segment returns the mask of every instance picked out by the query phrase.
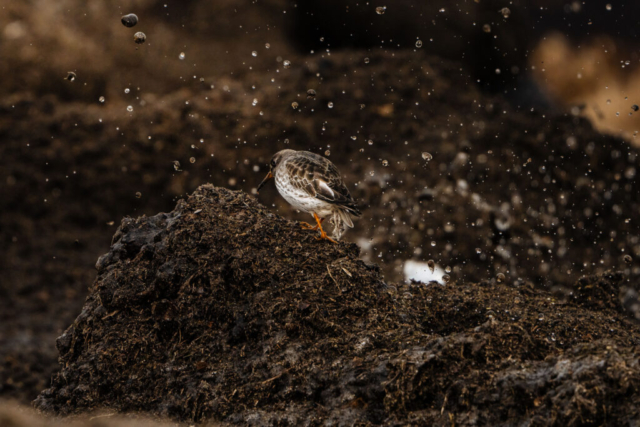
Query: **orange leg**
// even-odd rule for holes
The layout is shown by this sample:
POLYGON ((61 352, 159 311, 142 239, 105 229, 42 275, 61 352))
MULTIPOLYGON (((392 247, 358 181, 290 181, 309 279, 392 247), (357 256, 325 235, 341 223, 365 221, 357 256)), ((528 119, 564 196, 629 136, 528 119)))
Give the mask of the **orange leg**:
POLYGON ((320 237, 317 237, 318 240, 328 240, 332 242, 337 244, 337 242, 329 237, 328 236, 321 226, 322 220, 314 213, 313 215, 316 220, 317 224, 318 227, 321 233, 320 237))
MULTIPOLYGON (((314 231, 319 229, 319 225, 313 226, 306 222, 300 222, 300 224, 303 229, 312 230, 314 231)), ((324 217, 320 220, 320 224, 324 221, 324 217)))

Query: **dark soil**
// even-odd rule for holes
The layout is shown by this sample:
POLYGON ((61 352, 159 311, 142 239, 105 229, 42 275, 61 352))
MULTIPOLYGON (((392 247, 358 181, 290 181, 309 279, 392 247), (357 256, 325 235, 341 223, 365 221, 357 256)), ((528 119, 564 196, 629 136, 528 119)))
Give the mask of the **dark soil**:
POLYGON ((555 296, 527 284, 516 286, 487 281, 475 283, 385 285, 379 267, 358 260, 359 250, 355 244, 317 241, 314 232, 301 230, 299 224, 276 215, 245 193, 205 185, 169 213, 136 219, 125 218, 115 235, 111 250, 97 261, 98 277, 79 316, 57 341, 62 369, 35 402, 38 409, 66 415, 104 407, 124 412, 141 411, 188 421, 214 420, 246 424, 390 424, 486 425, 530 423, 534 425, 616 425, 640 422, 640 369, 636 354, 640 340, 640 327, 627 318, 617 295, 628 281, 621 272, 579 280, 572 295, 555 296))
MULTIPOLYGON (((264 176, 267 160, 280 148, 295 148, 330 154, 364 208, 364 217, 345 237, 361 246, 363 259, 381 264, 387 283, 402 281, 402 265, 406 259, 435 260, 441 267, 451 266, 453 279, 459 283, 490 280, 503 272, 509 285, 531 284, 559 295, 570 294, 574 282, 582 276, 620 269, 634 284, 638 278, 640 193, 637 189, 638 151, 623 140, 597 133, 586 120, 521 109, 480 93, 456 64, 408 52, 347 52, 309 56, 290 55, 291 69, 243 68, 230 77, 214 77, 215 88, 197 81, 170 95, 140 94, 146 105, 136 105, 133 115, 126 113, 126 101, 115 99, 104 104, 62 103, 54 96, 15 95, 0 101, 0 168, 4 185, 0 186, 0 235, 5 251, 0 260, 0 396, 29 401, 45 388, 56 365, 55 339, 81 310, 88 284, 93 281, 95 260, 106 249, 120 217, 171 210, 176 200, 206 181, 250 192, 264 176), (309 88, 317 90, 316 99, 306 99, 309 88), (430 163, 422 159, 423 151, 434 155, 430 163), (622 260, 629 253, 631 263, 622 260)), ((259 198, 289 218, 309 219, 296 214, 270 187, 259 198)), ((625 290, 625 308, 637 309, 634 287, 625 290)))
MULTIPOLYGON (((186 304, 189 289, 169 288, 184 282, 184 271, 120 285, 131 304, 115 295, 104 307, 126 307, 102 315, 84 312, 77 324, 95 336, 109 322, 137 321, 176 353, 175 366, 153 341, 140 343, 140 328, 105 337, 105 362, 133 359, 171 367, 175 388, 154 368, 134 373, 135 363, 104 383, 116 384, 111 392, 102 384, 106 372, 89 381, 84 375, 96 369, 95 361, 86 361, 99 342, 77 341, 79 355, 66 348, 61 339, 64 367, 74 382, 64 386, 57 375, 52 395, 41 401, 69 413, 104 404, 190 419, 207 416, 239 422, 254 410, 256 420, 319 416, 403 423, 423 417, 441 423, 467 416, 525 422, 528 414, 545 417, 540 423, 633 421, 636 364, 631 345, 636 327, 625 322, 621 309, 640 320, 639 151, 621 139, 598 134, 587 121, 519 105, 535 104, 546 96, 527 85, 526 44, 535 43, 524 28, 560 27, 577 41, 603 30, 624 33, 635 26, 630 1, 614 3, 614 13, 601 13, 608 1, 586 2, 582 13, 566 14, 564 2, 514 2, 508 19, 498 12, 505 5, 493 0, 450 7, 448 1, 396 1, 382 17, 373 11, 376 5, 354 2, 140 0, 127 6, 118 1, 59 0, 36 6, 22 0, 4 0, 0 14, 0 397, 28 404, 50 385, 52 374, 59 370, 55 341, 82 311, 90 284, 96 279, 95 260, 105 252, 122 217, 171 211, 177 201, 205 183, 251 192, 262 178, 270 155, 283 147, 325 153, 338 165, 365 216, 345 238, 358 244, 362 261, 376 262, 384 276, 356 261, 356 248, 319 245, 306 233, 287 227, 274 234, 309 259, 326 262, 297 268, 309 275, 309 289, 297 280, 279 284, 280 278, 256 273, 261 262, 291 274, 296 265, 281 266, 277 258, 252 264, 245 285, 195 276, 203 289, 236 288, 236 293, 204 305, 175 305, 181 310, 163 320, 169 309, 158 298, 186 304), (455 285, 424 289, 420 285, 383 285, 404 282, 402 267, 406 260, 427 261, 450 267, 455 285), (208 344, 226 343, 193 356, 172 340, 175 332, 201 335, 208 344), (341 286, 346 278, 334 263, 346 255, 347 269, 361 280, 352 287, 327 289, 326 264, 341 286), (271 348, 261 356, 245 352, 237 366, 232 358, 242 347, 271 348), (133 30, 120 24, 121 15, 135 11, 141 19, 133 30), (226 321, 204 327, 185 318, 215 316, 226 321), (206 361, 192 378, 173 368, 206 361), (478 91, 479 86, 507 93, 514 104, 478 91), (256 309, 260 291, 271 309, 277 298, 284 302, 269 312, 256 309), (156 350, 139 360, 132 355, 131 346, 156 350), (145 31, 147 44, 133 44, 133 32, 145 31), (290 358, 276 342, 306 345, 292 348, 290 358), (134 297, 140 289, 158 285, 148 297, 134 297), (386 354, 384 361, 363 361, 368 354, 386 354), (232 366, 230 371, 213 370, 207 363, 232 366), (499 273, 506 275, 503 284, 492 284, 499 273), (72 70, 78 77, 74 82, 63 79, 72 70), (434 14, 436 26, 419 14, 434 14), (336 51, 339 44, 360 50, 336 51), (433 161, 423 160, 422 153, 433 154, 433 161)), ((259 195, 271 212, 309 221, 281 200, 272 186, 259 195)), ((173 242, 195 258, 176 257, 188 268, 212 249, 230 253, 208 240, 205 249, 173 242)), ((170 258, 154 246, 151 258, 128 268, 145 268, 170 258)), ((618 45, 618 56, 633 60, 636 47, 618 45)), ((204 264, 203 271, 225 267, 227 262, 204 264)), ((87 305, 97 307, 95 288, 87 305)), ((235 243, 245 251, 249 236, 235 243)))

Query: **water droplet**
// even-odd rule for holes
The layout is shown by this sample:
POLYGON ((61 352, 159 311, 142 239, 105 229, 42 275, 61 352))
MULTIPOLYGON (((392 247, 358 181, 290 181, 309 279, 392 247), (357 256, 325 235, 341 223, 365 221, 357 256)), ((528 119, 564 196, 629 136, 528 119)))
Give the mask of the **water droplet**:
POLYGON ((370 60, 368 57, 365 57, 364 59, 364 63, 367 64, 369 64, 370 60))
POLYGON ((298 108, 299 106, 298 102, 294 101, 291 105, 294 110, 298 108))
POLYGON ((196 162, 196 158, 194 157, 190 157, 190 163, 192 163, 192 164, 196 162))
POLYGON ((66 80, 73 82, 76 78, 77 76, 75 72, 69 71, 66 77, 66 80))
POLYGON ((143 197, 142 196, 141 192, 136 192, 135 195, 135 197, 139 199, 139 198, 143 197))
POLYGON ((606 4, 606 6, 605 6, 607 11, 611 11, 612 9, 612 8, 611 4, 606 4))
POLYGON ((326 150, 324 154, 326 155, 324 156, 330 156, 331 153, 330 150, 326 150))
POLYGON ((427 261, 427 265, 431 273, 434 273, 435 269, 435 264, 434 260, 431 259, 427 261))
POLYGON ((180 171, 180 166, 181 166, 179 161, 177 160, 176 159, 173 163, 174 170, 179 171, 180 171))
POLYGON ((132 13, 128 14, 121 17, 121 21, 123 25, 129 28, 134 27, 138 22, 138 16, 132 13))
POLYGON ((128 108, 126 108, 128 112, 133 112, 133 108, 130 104, 129 106, 126 107, 128 108))
POLYGON ((503 283, 505 280, 505 275, 502 273, 498 273, 496 277, 496 281, 499 283, 503 283))
POLYGON ((423 42, 422 41, 418 39, 415 44, 415 45, 417 48, 421 48, 423 46, 423 42))
POLYGON ((253 57, 257 57, 258 53, 257 51, 252 51, 252 53, 251 53, 253 57))
POLYGON ((316 96, 316 91, 313 89, 309 89, 307 92, 307 97, 308 99, 315 98, 316 96))
POLYGON ((481 248, 476 248, 475 250, 477 254, 481 254, 482 252, 481 248))
POLYGON ((333 108, 334 105, 333 102, 328 102, 327 106, 329 107, 327 108, 333 108))
POLYGON ((259 103, 258 102, 257 98, 254 98, 252 101, 252 105, 255 106, 259 103))
POLYGON ((179 57, 180 60, 184 60, 186 56, 187 55, 183 52, 180 52, 179 57))
POLYGON ((147 39, 146 34, 142 32, 138 32, 134 34, 134 42, 138 44, 141 44, 145 43, 146 39, 147 39))
POLYGON ((124 93, 126 94, 130 93, 130 89, 129 88, 125 88, 124 93))
POLYGON ((371 177, 372 175, 372 178, 375 174, 375 172, 374 171, 370 171, 369 173, 371 177))
POLYGON ((271 47, 269 43, 266 43, 265 46, 266 49, 269 49, 271 47))
POLYGON ((634 104, 631 108, 632 108, 632 110, 637 112, 638 110, 639 112, 640 108, 638 105, 634 104))
POLYGON ((446 284, 448 284, 451 280, 451 279, 450 275, 446 274, 442 276, 442 281, 446 284))
POLYGON ((436 246, 436 242, 435 241, 431 241, 431 243, 430 243, 432 247, 435 247, 436 246))
POLYGON ((383 15, 386 11, 386 6, 379 6, 375 8, 377 15, 383 15))
POLYGON ((387 160, 383 160, 382 162, 382 166, 384 167, 388 167, 389 166, 389 162, 387 160))
POLYGON ((99 98, 99 102, 102 103, 104 103, 106 99, 105 98, 104 96, 100 96, 99 98))
POLYGON ((483 27, 483 31, 486 33, 491 33, 491 26, 488 24, 484 24, 483 27))
POLYGON ((446 266, 445 268, 445 272, 447 273, 451 273, 452 270, 450 266, 446 266))
POLYGON ((433 157, 430 153, 426 152, 422 152, 422 156, 423 160, 427 161, 427 162, 432 160, 433 158, 433 157))
POLYGON ((508 18, 510 16, 511 12, 509 8, 507 7, 505 7, 501 9, 500 12, 504 18, 508 18))
POLYGON ((291 67, 291 62, 288 60, 284 60, 283 62, 283 66, 286 70, 287 69, 291 67))
POLYGON ((371 145, 369 146, 373 145, 374 141, 373 143, 373 140, 369 139, 368 141, 368 145, 371 145))
POLYGON ((628 255, 624 255, 623 259, 625 263, 630 264, 631 264, 633 260, 631 256, 627 254, 628 255))

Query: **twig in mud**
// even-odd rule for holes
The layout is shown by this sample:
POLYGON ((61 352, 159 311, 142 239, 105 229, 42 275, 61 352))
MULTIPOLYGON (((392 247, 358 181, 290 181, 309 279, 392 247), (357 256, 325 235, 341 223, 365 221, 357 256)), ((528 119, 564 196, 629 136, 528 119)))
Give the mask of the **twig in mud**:
POLYGON ((294 368, 292 367, 285 370, 276 376, 266 380, 261 383, 262 384, 264 385, 265 384, 275 380, 279 378, 290 371, 290 370, 294 368))
POLYGON ((337 282, 330 272, 329 266, 327 263, 327 270, 329 275, 335 284, 339 292, 341 292, 340 288, 337 282))

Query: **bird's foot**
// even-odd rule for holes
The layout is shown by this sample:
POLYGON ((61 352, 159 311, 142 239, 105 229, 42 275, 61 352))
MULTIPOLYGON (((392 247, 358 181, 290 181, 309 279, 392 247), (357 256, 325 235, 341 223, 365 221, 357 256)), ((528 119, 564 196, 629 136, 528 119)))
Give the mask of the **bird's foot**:
MULTIPOLYGON (((321 225, 324 220, 324 218, 319 218, 317 214, 313 213, 314 218, 317 222, 317 226, 315 227, 310 227, 310 225, 305 223, 301 224, 306 224, 311 230, 315 230, 319 229, 320 233, 321 233, 320 237, 316 237, 317 240, 328 240, 332 242, 337 244, 337 242, 328 236, 324 230, 323 231, 322 225, 321 225)), ((304 229, 304 225, 302 225, 303 227, 304 229)))
POLYGON ((317 224, 316 226, 311 226, 309 223, 305 222, 300 222, 300 224, 303 229, 312 230, 314 231, 319 229, 320 228, 321 230, 321 225, 324 220, 324 218, 318 219, 320 218, 316 218, 317 224))
POLYGON ((318 225, 314 226, 313 226, 306 222, 300 222, 301 229, 302 228, 308 230, 312 230, 314 231, 318 229, 319 228, 318 225))
POLYGON ((338 244, 338 242, 334 240, 327 235, 327 233, 322 230, 321 235, 315 239, 319 240, 327 240, 335 244, 338 244))

